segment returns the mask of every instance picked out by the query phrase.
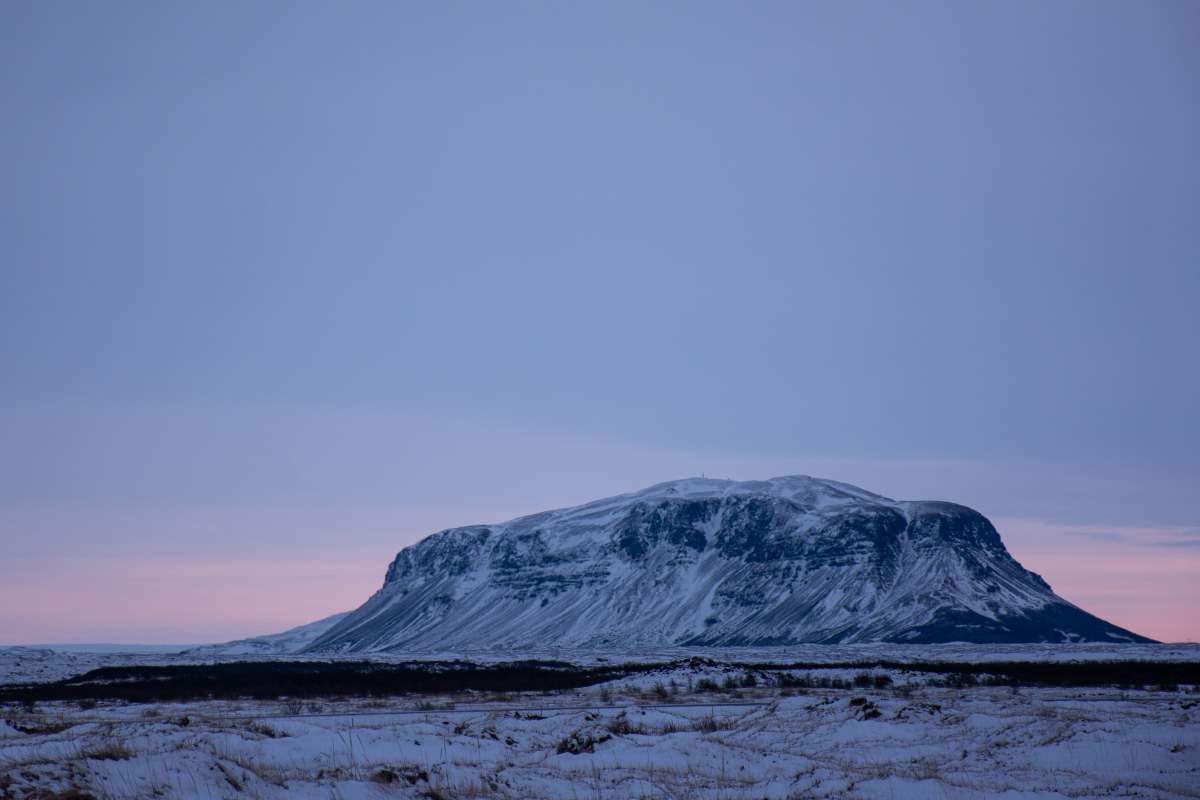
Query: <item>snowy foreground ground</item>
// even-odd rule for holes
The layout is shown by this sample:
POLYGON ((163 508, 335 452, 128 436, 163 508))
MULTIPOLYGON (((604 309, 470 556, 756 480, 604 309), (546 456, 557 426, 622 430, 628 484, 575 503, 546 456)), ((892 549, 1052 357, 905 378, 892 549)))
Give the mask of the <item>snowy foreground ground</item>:
POLYGON ((501 695, 486 692, 413 698, 151 704, 41 703, 0 708, 0 797, 511 798, 816 798, 1101 797, 1200 798, 1200 693, 1190 686, 1143 690, 979 687, 953 688, 934 684, 929 675, 897 670, 883 675, 817 669, 793 676, 817 682, 832 677, 868 686, 798 689, 779 687, 779 674, 700 665, 668 667, 627 680, 565 692, 501 695))

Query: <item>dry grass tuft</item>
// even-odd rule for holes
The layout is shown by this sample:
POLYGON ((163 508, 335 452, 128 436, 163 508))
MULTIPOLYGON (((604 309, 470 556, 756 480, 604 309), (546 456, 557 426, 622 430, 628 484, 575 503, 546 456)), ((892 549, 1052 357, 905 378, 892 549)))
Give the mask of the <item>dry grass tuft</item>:
POLYGON ((115 738, 109 738, 84 748, 80 752, 80 758, 88 760, 101 760, 118 761, 131 759, 135 753, 115 738))
POLYGON ((720 719, 711 713, 696 720, 693 724, 693 730, 705 733, 711 733, 723 730, 728 730, 736 727, 736 721, 731 719, 720 719))

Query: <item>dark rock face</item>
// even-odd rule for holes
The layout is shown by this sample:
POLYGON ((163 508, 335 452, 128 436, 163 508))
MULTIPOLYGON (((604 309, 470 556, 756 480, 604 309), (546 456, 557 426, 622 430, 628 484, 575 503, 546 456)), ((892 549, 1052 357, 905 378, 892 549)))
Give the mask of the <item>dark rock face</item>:
POLYGON ((1149 641, 1079 610, 1053 593, 1045 581, 1012 559, 990 521, 969 508, 945 502, 898 502, 843 484, 801 476, 746 483, 694 479, 656 486, 637 493, 490 526, 474 526, 444 531, 400 552, 388 570, 383 589, 315 642, 311 649, 350 651, 499 647, 724 646, 773 645, 806 642, 928 642, 1149 641))
POLYGON ((703 551, 709 543, 701 527, 716 513, 718 505, 710 501, 694 501, 685 503, 673 504, 662 502, 652 507, 642 503, 634 505, 615 531, 614 541, 621 551, 632 561, 637 561, 664 542, 678 548, 687 547, 699 552, 703 551))

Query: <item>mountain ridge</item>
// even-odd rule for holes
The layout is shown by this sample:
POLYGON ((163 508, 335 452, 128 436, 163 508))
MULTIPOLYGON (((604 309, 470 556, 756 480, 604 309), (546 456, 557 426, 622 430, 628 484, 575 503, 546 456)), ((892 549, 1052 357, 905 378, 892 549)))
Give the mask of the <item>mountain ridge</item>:
POLYGON ((870 642, 921 643, 942 642, 1151 641, 1087 613, 1057 595, 1044 580, 1012 559, 991 522, 970 508, 945 501, 897 501, 846 483, 804 476, 785 476, 762 481, 687 478, 571 507, 536 513, 502 523, 446 529, 400 551, 389 566, 382 589, 307 645, 306 652, 402 652, 415 649, 658 646, 742 646, 870 642))

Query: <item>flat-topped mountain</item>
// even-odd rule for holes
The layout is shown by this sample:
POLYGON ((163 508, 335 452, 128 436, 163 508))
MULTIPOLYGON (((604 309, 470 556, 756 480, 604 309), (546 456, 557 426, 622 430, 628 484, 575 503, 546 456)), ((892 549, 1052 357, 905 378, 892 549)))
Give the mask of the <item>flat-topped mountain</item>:
POLYGON ((846 484, 802 475, 759 481, 684 479, 575 507, 531 515, 500 524, 469 526, 441 531, 401 551, 389 567, 381 590, 310 643, 307 651, 360 652, 494 648, 779 645, 810 642, 1145 642, 1150 640, 1099 619, 1057 596, 1040 576, 1023 568, 1008 552, 992 524, 978 512, 949 502, 895 501, 846 484))

